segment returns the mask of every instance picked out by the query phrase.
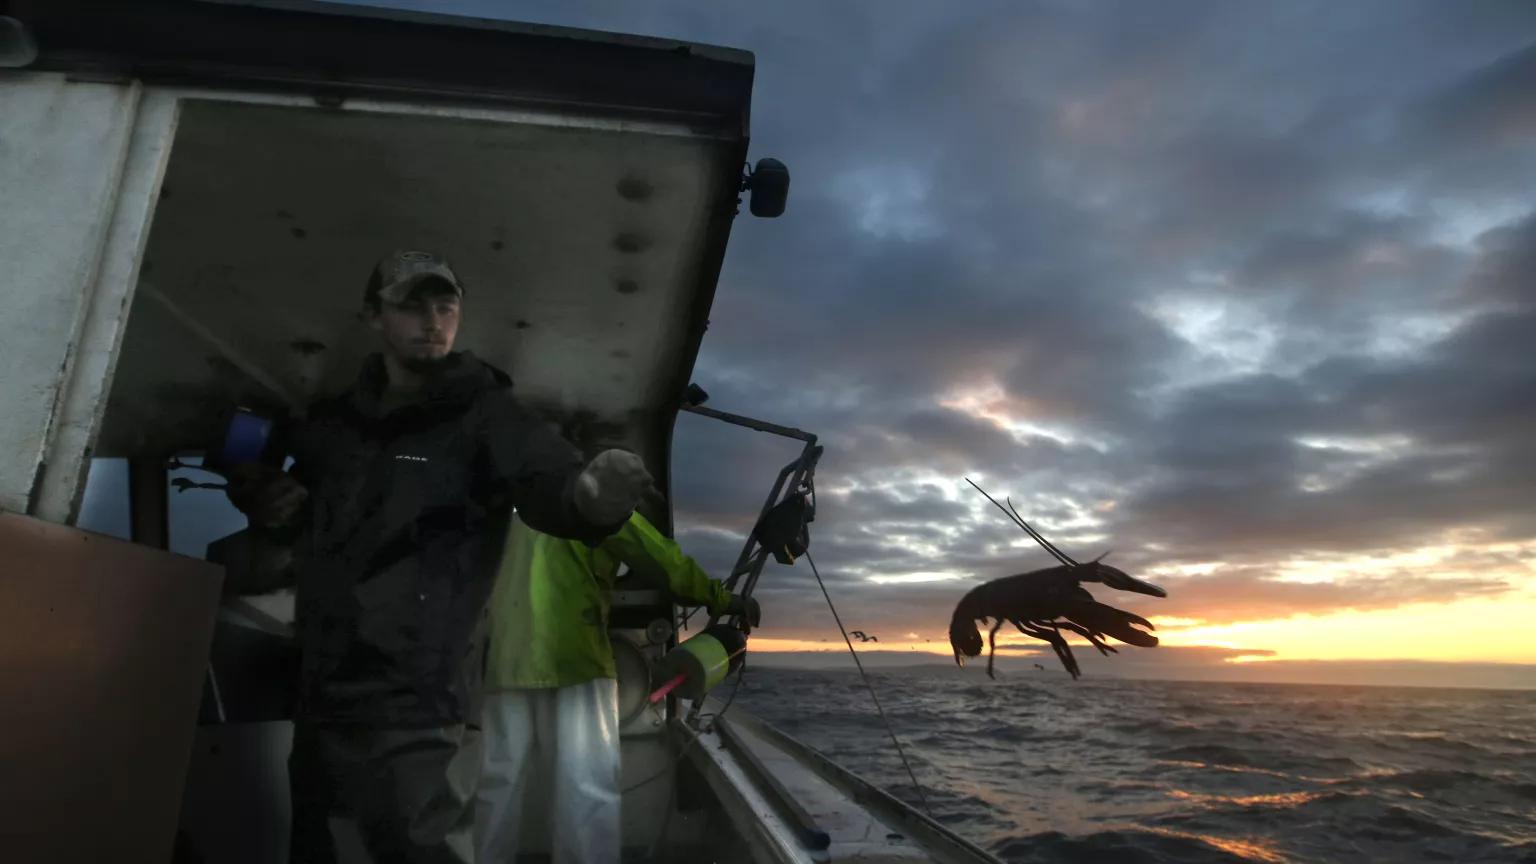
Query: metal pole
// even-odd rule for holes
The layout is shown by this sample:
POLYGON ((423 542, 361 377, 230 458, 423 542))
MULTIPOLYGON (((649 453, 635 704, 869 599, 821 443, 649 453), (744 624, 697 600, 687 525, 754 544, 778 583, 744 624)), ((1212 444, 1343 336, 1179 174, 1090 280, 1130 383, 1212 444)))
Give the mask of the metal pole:
POLYGON ((167 459, 159 457, 135 457, 128 460, 130 519, 130 538, 133 542, 162 549, 168 549, 170 541, 168 509, 168 476, 167 459))
MULTIPOLYGON (((804 442, 805 446, 799 456, 780 471, 759 515, 759 521, 777 504, 784 493, 798 491, 807 476, 813 471, 821 450, 817 445, 817 436, 802 430, 696 405, 683 404, 680 410, 750 429, 804 442)), ((749 597, 756 585, 769 553, 760 546, 754 531, 749 533, 737 561, 725 582, 726 589, 749 597)), ((689 725, 695 724, 701 712, 704 700, 700 698, 693 705, 685 722, 689 725)), ((715 625, 720 616, 710 614, 706 627, 715 625)), ((692 616, 691 612, 682 618, 680 624, 684 627, 692 616)))
POLYGON ((682 405, 681 410, 751 429, 811 443, 816 441, 816 435, 801 430, 701 406, 682 405))

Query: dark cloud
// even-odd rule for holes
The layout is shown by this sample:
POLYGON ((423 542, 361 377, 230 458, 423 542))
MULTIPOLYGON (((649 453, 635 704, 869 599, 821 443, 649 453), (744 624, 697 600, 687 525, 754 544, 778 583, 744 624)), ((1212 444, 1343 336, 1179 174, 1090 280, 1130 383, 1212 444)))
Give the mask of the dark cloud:
POLYGON ((1487 232, 1480 239, 1479 245, 1482 255, 1469 285, 1469 291, 1463 302, 1493 301, 1498 304, 1527 307, 1536 302, 1536 208, 1523 219, 1487 232))
POLYGON ((1499 58, 1428 99, 1421 115, 1425 132, 1475 147, 1504 147, 1527 148, 1536 133, 1536 42, 1499 58))

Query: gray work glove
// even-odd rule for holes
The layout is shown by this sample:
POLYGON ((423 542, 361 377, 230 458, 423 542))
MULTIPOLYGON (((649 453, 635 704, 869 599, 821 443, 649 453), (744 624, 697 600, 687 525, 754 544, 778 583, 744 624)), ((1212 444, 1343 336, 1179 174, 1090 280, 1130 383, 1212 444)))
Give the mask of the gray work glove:
POLYGON ((594 525, 605 526, 625 522, 644 496, 653 488, 653 481, 639 456, 624 450, 610 449, 600 453, 590 461, 579 476, 575 487, 575 504, 579 513, 594 525))
POLYGON ((744 624, 743 631, 747 632, 761 625, 761 606, 755 598, 732 594, 725 610, 726 616, 740 616, 744 624))

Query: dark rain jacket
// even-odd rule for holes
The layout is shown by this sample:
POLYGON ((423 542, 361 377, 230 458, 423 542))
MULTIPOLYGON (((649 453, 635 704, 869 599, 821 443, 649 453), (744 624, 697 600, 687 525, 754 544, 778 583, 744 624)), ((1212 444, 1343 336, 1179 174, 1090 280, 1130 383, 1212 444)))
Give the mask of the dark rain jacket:
POLYGON ((306 721, 359 723, 398 728, 441 726, 477 721, 488 600, 513 506, 524 521, 551 535, 596 542, 618 526, 593 526, 575 511, 572 492, 583 462, 579 452, 514 400, 509 377, 465 352, 450 356, 417 403, 385 412, 379 402, 386 375, 381 357, 371 357, 352 391, 315 405, 292 433, 293 473, 309 490, 309 498, 291 549, 296 592, 296 627, 302 660, 298 713, 306 721))

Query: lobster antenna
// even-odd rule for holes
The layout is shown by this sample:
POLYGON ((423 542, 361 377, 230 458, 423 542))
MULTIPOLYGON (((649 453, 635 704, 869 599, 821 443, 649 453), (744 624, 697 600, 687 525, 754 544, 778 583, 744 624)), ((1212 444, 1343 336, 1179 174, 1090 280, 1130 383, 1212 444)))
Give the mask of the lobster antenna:
POLYGON ((1063 563, 1072 566, 1077 566, 1075 562, 1055 548, 1024 521, 1016 512, 1012 512, 987 493, 983 489, 968 478, 964 479, 999 509, 1047 551, 1063 563))
POLYGON ((1018 513, 1011 501, 1011 497, 1005 497, 1005 502, 1017 522, 1024 527, 1031 537, 1035 539, 1039 544, 1064 564, 1071 566, 1078 566, 1076 562, 1048 541, 1035 529, 1027 524, 1018 513))
POLYGON ((1020 524, 1024 526, 1028 533, 1050 553, 1064 564, 1073 567, 1081 566, 1076 561, 1049 542, 1041 534, 1026 523, 1013 507, 1010 497, 1005 500, 1020 524))
POLYGON ((975 488, 1004 513, 1013 522, 1032 537, 1034 536, 1032 530, 1022 523, 1022 521, 1016 515, 1011 513, 998 502, 976 484, 968 478, 965 478, 967 482, 975 488))

